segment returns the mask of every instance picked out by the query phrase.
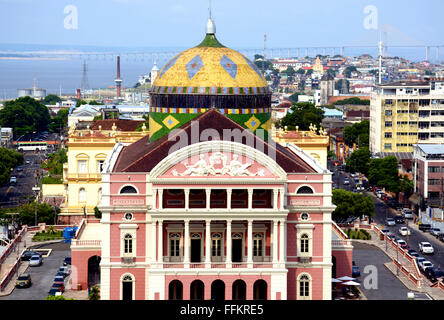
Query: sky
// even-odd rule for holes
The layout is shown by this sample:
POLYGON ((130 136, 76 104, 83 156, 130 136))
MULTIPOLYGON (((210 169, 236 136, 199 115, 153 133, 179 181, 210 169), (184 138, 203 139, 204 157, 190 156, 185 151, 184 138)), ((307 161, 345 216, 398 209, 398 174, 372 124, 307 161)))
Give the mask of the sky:
MULTIPOLYGON (((442 14, 444 7, 444 0, 318 0, 314 1, 288 0, 265 1, 261 0, 212 0, 212 14, 217 27, 217 37, 224 45, 235 48, 264 48, 264 34, 267 34, 267 48, 291 48, 311 46, 375 45, 381 32, 386 43, 394 45, 444 45, 444 20, 442 14)), ((208 14, 209 0, 0 0, 0 44, 28 44, 72 46, 133 47, 150 47, 187 48, 199 44, 203 38, 208 14)))

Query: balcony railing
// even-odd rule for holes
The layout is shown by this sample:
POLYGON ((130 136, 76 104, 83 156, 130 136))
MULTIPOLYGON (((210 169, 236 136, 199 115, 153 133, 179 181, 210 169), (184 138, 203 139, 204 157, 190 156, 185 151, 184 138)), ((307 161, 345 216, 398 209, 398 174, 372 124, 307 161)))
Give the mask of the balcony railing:
POLYGON ((351 245, 351 241, 349 240, 332 240, 332 246, 334 247, 338 247, 347 246, 351 245))
POLYGON ((135 258, 133 257, 122 257, 122 263, 125 264, 134 264, 135 262, 135 258))
POLYGON ((100 247, 101 245, 101 240, 72 240, 71 246, 78 247, 78 246, 95 247, 100 247))
POLYGON ((99 173, 70 173, 72 174, 67 174, 64 178, 70 180, 75 179, 101 179, 101 174, 99 173))

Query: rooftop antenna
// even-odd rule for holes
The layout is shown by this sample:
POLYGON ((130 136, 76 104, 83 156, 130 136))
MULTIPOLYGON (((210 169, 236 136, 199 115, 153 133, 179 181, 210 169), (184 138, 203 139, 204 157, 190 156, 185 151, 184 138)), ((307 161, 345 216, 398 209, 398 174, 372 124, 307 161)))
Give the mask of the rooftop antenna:
POLYGON ((379 58, 379 63, 378 80, 378 84, 381 85, 382 83, 382 59, 384 47, 383 41, 382 43, 381 30, 379 34, 378 52, 379 58))
POLYGON ((82 84, 81 87, 84 95, 89 88, 87 73, 87 65, 85 60, 84 59, 83 66, 82 84))
POLYGON ((209 19, 212 19, 212 11, 211 13, 212 9, 212 5, 211 0, 209 0, 209 19))

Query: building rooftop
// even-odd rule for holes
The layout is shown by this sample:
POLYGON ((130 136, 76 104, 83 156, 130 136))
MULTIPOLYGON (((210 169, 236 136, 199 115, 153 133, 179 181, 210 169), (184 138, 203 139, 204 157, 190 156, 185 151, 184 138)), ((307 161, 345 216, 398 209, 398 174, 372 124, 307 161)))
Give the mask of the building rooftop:
POLYGON ((444 154, 444 145, 440 144, 417 144, 417 145, 421 150, 427 154, 444 154))

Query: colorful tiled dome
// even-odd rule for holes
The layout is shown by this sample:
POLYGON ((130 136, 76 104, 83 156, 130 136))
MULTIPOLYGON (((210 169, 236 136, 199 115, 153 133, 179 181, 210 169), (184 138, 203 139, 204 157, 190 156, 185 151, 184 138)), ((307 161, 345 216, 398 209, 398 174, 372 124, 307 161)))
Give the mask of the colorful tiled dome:
POLYGON ((259 128, 268 130, 271 122, 271 93, 264 77, 255 64, 242 54, 224 46, 216 39, 214 22, 209 18, 206 35, 202 43, 177 55, 166 64, 160 71, 153 84, 151 91, 150 134, 152 142, 209 109, 217 109, 222 113, 254 132, 259 128))

